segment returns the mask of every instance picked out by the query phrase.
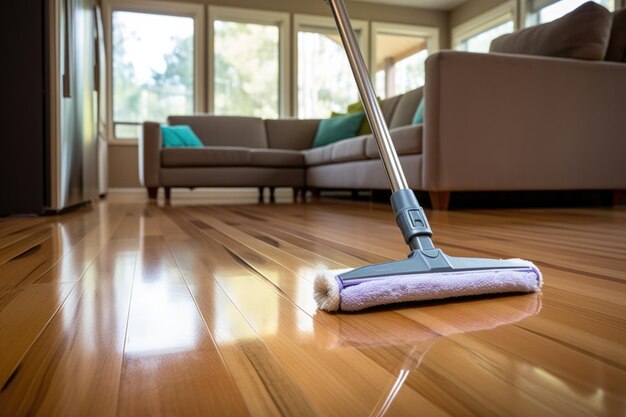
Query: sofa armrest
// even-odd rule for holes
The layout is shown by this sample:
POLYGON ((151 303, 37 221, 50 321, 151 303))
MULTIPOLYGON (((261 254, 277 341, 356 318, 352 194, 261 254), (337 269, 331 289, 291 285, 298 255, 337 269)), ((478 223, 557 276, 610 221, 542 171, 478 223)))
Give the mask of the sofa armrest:
POLYGON ((626 107, 626 64, 504 54, 478 54, 444 50, 429 57, 426 63, 423 186, 428 191, 551 189, 613 189, 626 187, 626 137, 623 112, 626 107))
POLYGON ((160 184, 159 173, 161 165, 160 162, 160 157, 162 141, 160 124, 153 122, 144 122, 142 128, 139 133, 138 144, 138 163, 140 183, 146 187, 158 187, 160 184))

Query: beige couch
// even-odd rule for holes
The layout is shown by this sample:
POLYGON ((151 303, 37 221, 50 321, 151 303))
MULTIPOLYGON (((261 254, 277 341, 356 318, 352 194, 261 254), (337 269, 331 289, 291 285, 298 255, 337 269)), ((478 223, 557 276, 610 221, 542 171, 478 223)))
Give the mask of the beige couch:
MULTIPOLYGON (((626 60, 626 10, 618 11, 612 16, 592 3, 586 3, 575 13, 554 23, 521 31, 494 42, 496 50, 510 52, 484 54, 444 51, 432 55, 426 62, 425 125, 410 124, 422 94, 421 89, 383 101, 382 107, 410 187, 428 192, 435 208, 446 209, 452 191, 571 190, 594 189, 616 190, 619 196, 626 187, 626 63, 613 61, 626 60), (521 55, 524 45, 530 45, 533 54, 558 56, 521 55), (556 42, 560 31, 564 30, 569 42, 556 42), (596 22, 592 29, 580 22, 596 22)), ((347 139, 324 147, 310 149, 319 120, 267 120, 199 115, 169 118, 169 124, 189 124, 207 146, 200 149, 161 149, 159 124, 145 122, 140 143, 140 175, 151 196, 155 196, 157 187, 165 187, 167 195, 170 187, 229 186, 309 187, 315 189, 388 189, 388 182, 378 158, 375 142, 371 135, 347 139)))
MULTIPOLYGON (((374 139, 369 135, 346 139, 326 146, 311 149, 320 120, 301 120, 293 119, 263 120, 258 118, 221 116, 202 114, 190 116, 172 116, 168 118, 168 125, 189 125, 206 146, 199 148, 162 148, 160 124, 145 121, 139 141, 139 169, 141 183, 146 187, 151 198, 156 197, 158 187, 164 187, 168 199, 171 187, 271 187, 292 187, 296 192, 306 187, 316 190, 320 188, 383 189, 388 187, 387 180, 381 168, 374 139)), ((419 145, 423 125, 410 125, 422 96, 422 88, 404 94, 382 101, 382 108, 411 185, 417 185, 421 149, 419 145)))

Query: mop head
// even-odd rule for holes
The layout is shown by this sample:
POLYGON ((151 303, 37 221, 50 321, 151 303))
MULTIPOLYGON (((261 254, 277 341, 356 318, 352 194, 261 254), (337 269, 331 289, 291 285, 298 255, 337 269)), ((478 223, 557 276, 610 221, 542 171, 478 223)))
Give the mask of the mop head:
POLYGON ((445 299, 456 297, 506 293, 524 293, 537 292, 541 289, 543 282, 542 276, 538 268, 531 262, 517 259, 511 260, 521 263, 523 267, 512 269, 493 269, 472 271, 410 274, 381 277, 366 280, 356 285, 344 286, 339 276, 352 269, 322 271, 316 275, 314 283, 314 295, 318 308, 327 311, 357 311, 371 307, 395 303, 445 299))

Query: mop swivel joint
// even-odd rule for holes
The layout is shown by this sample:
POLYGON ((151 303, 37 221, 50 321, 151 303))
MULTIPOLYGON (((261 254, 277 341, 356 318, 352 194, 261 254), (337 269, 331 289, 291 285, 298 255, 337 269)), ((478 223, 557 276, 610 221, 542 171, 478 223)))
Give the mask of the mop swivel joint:
POLYGON ((405 242, 413 249, 431 249, 433 246, 429 239, 432 235, 432 231, 429 224, 423 209, 419 204, 412 190, 408 189, 403 189, 392 193, 391 202, 395 215, 397 223, 403 235, 405 242))

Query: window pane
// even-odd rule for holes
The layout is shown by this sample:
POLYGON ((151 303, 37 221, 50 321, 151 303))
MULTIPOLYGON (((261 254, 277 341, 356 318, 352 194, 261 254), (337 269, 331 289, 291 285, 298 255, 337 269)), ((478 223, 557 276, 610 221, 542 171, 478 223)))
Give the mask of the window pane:
POLYGON ((514 25, 512 19, 506 22, 479 33, 466 39, 457 49, 470 52, 489 52, 490 45, 492 40, 500 36, 508 33, 512 33, 514 29, 514 25))
POLYGON ((376 35, 376 49, 377 95, 382 98, 391 97, 411 90, 423 85, 425 76, 424 62, 428 56, 427 45, 427 39, 420 37, 380 33, 376 35))
POLYGON ((358 101, 358 91, 345 53, 338 34, 334 32, 315 31, 311 29, 298 31, 298 118, 328 118, 332 112, 345 112, 348 105, 358 101))
MULTIPOLYGON (((193 18, 120 11, 113 11, 113 121, 139 123, 147 120, 164 121, 168 115, 193 113, 194 109, 194 22, 193 18)), ((120 138, 126 138, 130 133, 122 128, 120 138)))
POLYGON ((279 38, 280 34, 278 26, 224 21, 214 21, 214 68, 215 72, 214 85, 214 110, 215 114, 232 115, 241 115, 268 118, 277 118, 279 114, 279 38))
POLYGON ((115 138, 120 139, 135 139, 138 137, 139 129, 140 125, 136 123, 123 123, 116 122, 114 125, 114 134, 115 138))
MULTIPOLYGON (((572 11, 589 0, 560 0, 533 12, 531 6, 529 6, 530 13, 528 13, 526 20, 526 27, 531 26, 552 21, 572 11)), ((610 10, 613 10, 613 0, 592 0, 610 10)))

